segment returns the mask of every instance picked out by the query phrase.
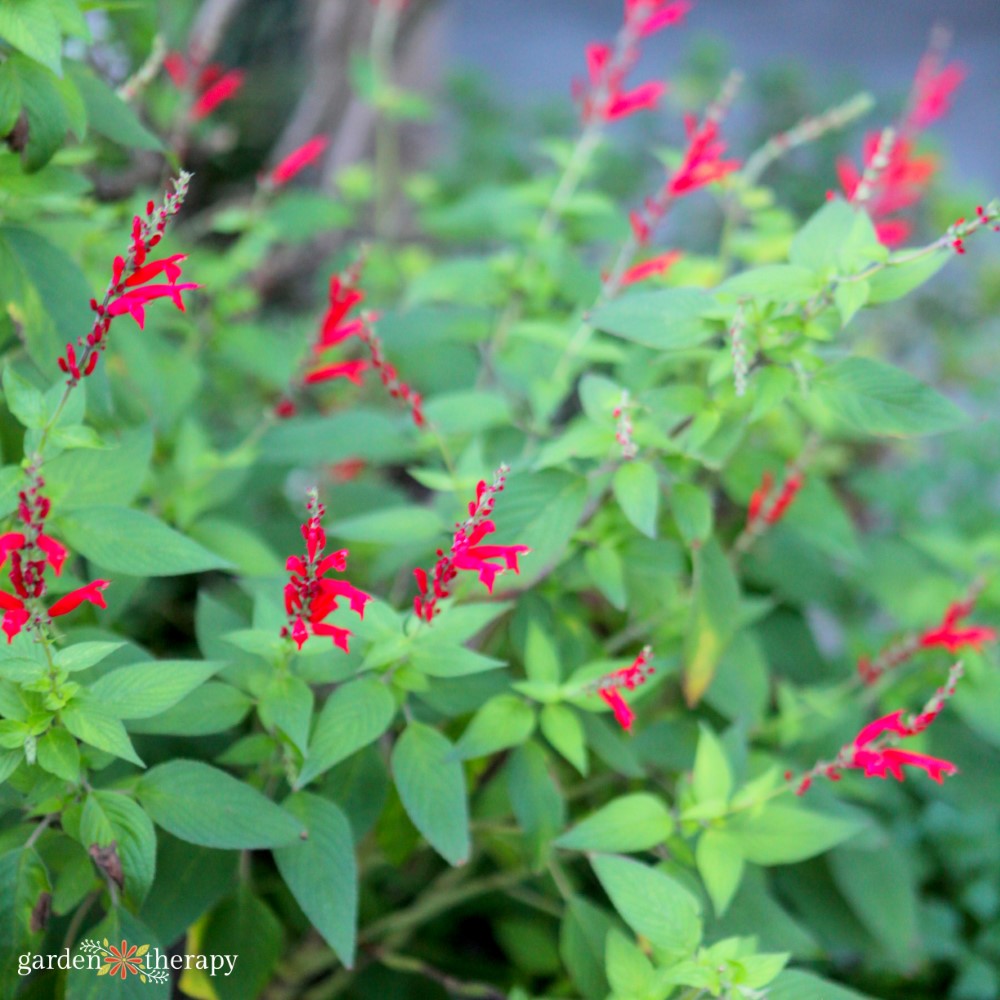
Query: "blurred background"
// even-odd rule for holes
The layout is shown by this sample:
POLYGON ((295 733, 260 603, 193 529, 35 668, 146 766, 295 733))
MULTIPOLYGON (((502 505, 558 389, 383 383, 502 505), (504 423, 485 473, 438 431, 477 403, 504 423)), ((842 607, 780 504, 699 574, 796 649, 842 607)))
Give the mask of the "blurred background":
MULTIPOLYGON (((963 63, 969 73, 948 117, 933 130, 951 151, 956 178, 981 182, 992 190, 1000 188, 1000 118, 995 101, 1000 89, 1000 0, 822 0, 698 0, 683 31, 660 33, 645 44, 647 64, 662 71, 694 44, 717 46, 733 65, 753 74, 785 65, 820 89, 848 84, 869 89, 878 97, 904 94, 934 25, 943 24, 953 31, 951 55, 963 63)), ((621 22, 621 0, 446 0, 443 11, 450 61, 479 68, 507 98, 527 103, 567 95, 569 79, 581 72, 583 48, 589 42, 612 37, 621 22)))

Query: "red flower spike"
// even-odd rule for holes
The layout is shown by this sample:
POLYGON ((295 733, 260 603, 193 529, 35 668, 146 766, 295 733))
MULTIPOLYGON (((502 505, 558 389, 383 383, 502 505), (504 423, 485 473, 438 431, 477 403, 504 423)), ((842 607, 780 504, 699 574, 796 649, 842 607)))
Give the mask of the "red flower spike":
POLYGON ((864 726, 851 743, 841 748, 834 760, 819 762, 800 778, 796 791, 800 796, 807 791, 815 777, 822 776, 838 781, 845 769, 859 769, 867 777, 904 779, 904 766, 923 770, 933 780, 941 784, 943 777, 957 774, 957 766, 946 760, 907 750, 897 748, 897 742, 922 732, 938 717, 948 699, 953 696, 962 673, 962 665, 958 663, 951 668, 947 682, 938 689, 921 711, 907 719, 903 710, 897 710, 864 726))
POLYGON ((319 135, 310 139, 282 159, 264 178, 264 183, 272 187, 278 187, 287 183, 302 171, 319 160, 323 155, 329 145, 329 137, 319 135))
POLYGON ((348 550, 339 550, 324 556, 323 551, 328 539, 320 521, 326 512, 315 490, 311 490, 307 501, 308 519, 300 528, 307 550, 305 557, 290 556, 286 564, 291 579, 284 589, 285 603, 288 625, 282 629, 281 635, 291 639, 300 650, 310 635, 331 637, 336 646, 348 652, 349 630, 326 623, 322 620, 338 608, 340 599, 347 599, 352 611, 362 618, 366 604, 372 598, 345 580, 328 579, 327 574, 334 570, 340 572, 346 570, 348 550))
POLYGON ((414 609, 418 617, 429 623, 438 612, 437 601, 451 596, 451 586, 460 570, 477 572, 480 580, 491 594, 497 576, 506 570, 519 573, 518 557, 531 551, 526 545, 480 545, 482 539, 495 531, 495 524, 490 518, 496 496, 504 489, 508 467, 503 465, 498 470, 492 485, 482 481, 477 485, 475 502, 469 504, 469 518, 456 525, 450 552, 437 551, 438 559, 430 576, 418 567, 414 572, 420 594, 415 598, 414 609))
POLYGON ((194 283, 183 283, 181 284, 166 284, 150 285, 127 292, 110 303, 108 307, 108 313, 111 317, 128 314, 133 317, 141 329, 144 329, 145 307, 147 303, 159 298, 170 298, 180 311, 186 311, 181 292, 201 287, 194 283))
POLYGON ((622 690, 632 691, 647 680, 656 670, 647 664, 652 653, 651 648, 646 646, 631 664, 610 673, 600 679, 591 687, 612 710, 617 721, 626 731, 630 730, 634 717, 634 713, 625 700, 622 690))

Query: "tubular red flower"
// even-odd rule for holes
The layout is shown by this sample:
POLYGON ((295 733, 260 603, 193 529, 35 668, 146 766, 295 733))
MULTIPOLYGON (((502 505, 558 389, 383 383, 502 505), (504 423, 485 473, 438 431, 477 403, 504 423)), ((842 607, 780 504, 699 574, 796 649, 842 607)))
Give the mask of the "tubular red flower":
POLYGON ((127 292, 111 302, 107 308, 108 315, 112 317, 127 314, 133 317, 141 329, 144 329, 145 305, 149 302, 159 298, 170 298, 180 311, 186 311, 181 295, 182 291, 195 289, 201 286, 194 283, 183 283, 181 284, 164 284, 150 285, 127 292))
POLYGON ((362 376, 368 365, 365 360, 360 359, 343 362, 339 362, 308 371, 302 379, 305 384, 316 384, 341 378, 345 378, 358 385, 362 384, 362 376))
POLYGON ((963 647, 967 646, 981 651, 983 643, 995 641, 998 635, 994 629, 984 626, 973 626, 966 628, 955 628, 958 622, 972 613, 974 601, 952 603, 947 609, 940 625, 936 628, 925 631, 920 637, 920 645, 925 648, 943 647, 953 654, 963 647))
POLYGON ((287 183, 303 170, 317 161, 322 157, 329 145, 329 138, 318 134, 293 151, 280 161, 266 176, 265 181, 275 188, 287 183))
POLYGON ((620 288, 643 281, 655 275, 662 275, 668 272, 671 268, 683 255, 680 251, 671 250, 629 268, 621 278, 620 288))
POLYGON ((234 98, 242 88, 246 76, 242 70, 232 70, 225 73, 203 91, 192 106, 191 111, 191 117, 195 120, 200 120, 206 117, 214 111, 222 104, 234 98))
POLYGON ((668 2, 661 0, 634 0, 631 4, 626 4, 626 18, 633 16, 639 18, 638 31, 640 37, 647 37, 667 27, 680 24, 693 7, 689 0, 672 0, 668 2))
POLYGON ((50 617, 58 617, 69 613, 85 602, 91 603, 101 608, 107 608, 103 593, 111 581, 104 580, 96 580, 65 595, 59 599, 50 607, 48 612, 50 617))
POLYGON ((908 124, 915 129, 924 129, 949 111, 951 96, 964 80, 966 75, 965 67, 956 61, 940 68, 940 61, 936 54, 930 53, 921 60, 915 77, 908 124))

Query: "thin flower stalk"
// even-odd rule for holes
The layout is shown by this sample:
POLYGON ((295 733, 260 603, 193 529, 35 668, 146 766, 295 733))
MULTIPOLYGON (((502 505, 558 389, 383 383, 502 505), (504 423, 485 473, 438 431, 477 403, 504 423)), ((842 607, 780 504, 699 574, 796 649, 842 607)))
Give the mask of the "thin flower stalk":
POLYGON ((281 630, 281 637, 290 639, 299 651, 311 636, 329 637, 338 648, 348 653, 351 633, 348 629, 330 624, 324 620, 337 609, 341 600, 346 600, 353 612, 363 619, 365 607, 371 596, 355 587, 345 579, 331 578, 330 573, 346 571, 349 552, 345 549, 326 554, 327 537, 322 525, 325 508, 319 500, 317 491, 313 489, 308 492, 306 508, 309 516, 300 529, 307 548, 305 554, 289 556, 286 565, 290 578, 284 589, 284 596, 287 624, 281 630))
POLYGON ((421 394, 408 384, 400 379, 396 367, 386 359, 383 344, 375 330, 375 324, 378 318, 378 313, 367 313, 362 316, 362 325, 359 337, 368 349, 370 366, 377 373, 382 384, 392 398, 402 401, 409 409, 413 423, 419 429, 423 429, 428 425, 423 409, 423 400, 421 394))
MULTIPOLYGON (((903 710, 897 710, 870 723, 861 729, 854 740, 843 746, 833 760, 819 762, 801 776, 797 781, 796 794, 803 795, 811 786, 817 777, 826 777, 833 781, 839 781, 844 770, 861 769, 866 777, 893 778, 902 782, 907 767, 922 770, 935 782, 941 783, 944 777, 957 773, 957 767, 949 761, 904 749, 899 749, 898 744, 903 740, 921 733, 933 723, 955 692, 957 684, 963 673, 962 663, 957 663, 952 666, 945 684, 939 687, 920 712, 907 717, 903 710)), ((791 780, 792 775, 788 771, 786 778, 791 780)))
POLYGON ((978 595, 985 585, 985 581, 977 580, 962 599, 949 605, 939 624, 909 635, 886 648, 874 658, 862 657, 857 662, 857 676, 866 685, 872 685, 885 675, 907 662, 923 649, 944 648, 952 655, 965 647, 981 651, 983 644, 997 641, 997 632, 990 627, 978 625, 959 626, 960 622, 973 613, 978 595))
POLYGON ((624 693, 633 691, 655 673, 655 668, 649 665, 652 654, 651 646, 645 646, 631 664, 603 676, 591 686, 590 690, 598 695, 613 712, 616 722, 626 731, 630 731, 636 714, 626 700, 624 693))
POLYGON ((414 611, 418 618, 430 624, 439 612, 438 602, 451 596, 453 585, 460 571, 475 572, 487 591, 492 594, 496 577, 508 570, 519 573, 519 556, 531 552, 530 547, 521 544, 509 545, 483 544, 485 537, 495 532, 495 524, 491 517, 496 498, 504 489, 509 468, 501 464, 491 485, 482 480, 477 484, 475 500, 468 503, 468 516, 464 521, 456 523, 450 550, 437 549, 437 562, 430 572, 418 567, 413 570, 419 594, 414 598, 414 611))
POLYGON ((734 390, 737 397, 742 398, 746 393, 748 387, 749 371, 748 357, 744 333, 746 326, 746 307, 741 303, 737 308, 728 332, 730 341, 733 366, 734 390))

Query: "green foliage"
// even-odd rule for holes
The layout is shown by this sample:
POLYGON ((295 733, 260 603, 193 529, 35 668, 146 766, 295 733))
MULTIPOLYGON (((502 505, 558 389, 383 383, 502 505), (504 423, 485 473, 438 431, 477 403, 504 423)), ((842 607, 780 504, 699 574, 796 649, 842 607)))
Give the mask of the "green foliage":
MULTIPOLYGON (((998 993, 996 803, 1000 699, 991 629, 1000 619, 992 333, 999 280, 988 267, 961 284, 925 283, 1000 218, 1000 204, 931 203, 943 231, 913 250, 885 247, 881 198, 823 198, 843 138, 831 134, 867 102, 795 129, 813 96, 757 80, 762 148, 716 150, 734 169, 662 190, 686 166, 687 146, 658 149, 657 178, 597 120, 567 141, 560 124, 503 109, 467 81, 451 109, 458 149, 410 171, 398 127, 439 118, 439 109, 401 87, 393 61, 412 43, 394 2, 373 5, 371 35, 349 55, 350 115, 374 121, 374 160, 345 167, 340 143, 288 185, 271 168, 275 121, 297 123, 279 45, 268 65, 245 13, 178 86, 159 71, 163 36, 177 77, 200 5, 0 0, 0 518, 0 592, 0 927, 0 994, 6 997, 193 996, 509 996, 513 1000, 845 1000, 866 997, 983 1000, 998 993), (72 968, 17 970, 18 958, 117 946, 123 939, 151 953, 238 958, 229 975, 192 967, 142 979, 72 968), (926 705, 959 654, 967 676, 925 733, 855 742, 865 723, 926 705), (877 770, 883 740, 957 764, 939 789, 909 757, 902 788, 877 770), (194 110, 212 77, 240 67, 244 91, 204 116, 194 110), (197 182, 164 203, 161 178, 196 162, 197 182), (647 242, 628 215, 662 213, 647 242), (137 271, 136 231, 155 273, 137 271), (364 361, 344 379, 324 368, 364 361), (312 485, 326 511, 302 506, 312 485), (883 673, 867 688, 857 666, 883 673)), ((686 109, 709 91, 697 59, 673 90, 686 109)), ((734 143, 720 105, 718 143, 734 143)))

